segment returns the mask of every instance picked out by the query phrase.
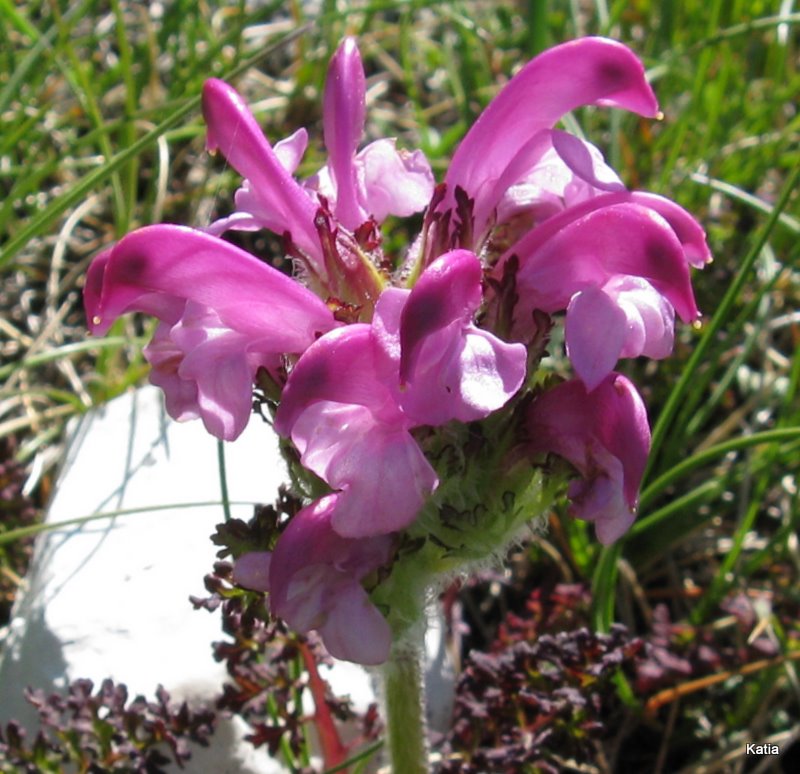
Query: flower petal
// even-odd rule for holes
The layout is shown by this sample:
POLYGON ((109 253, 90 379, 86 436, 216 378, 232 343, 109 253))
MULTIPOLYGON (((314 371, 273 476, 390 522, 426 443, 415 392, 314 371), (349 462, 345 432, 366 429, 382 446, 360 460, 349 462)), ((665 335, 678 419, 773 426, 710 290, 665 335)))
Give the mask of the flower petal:
POLYGON ((572 484, 569 491, 578 517, 595 522, 599 538, 604 541, 616 539, 633 521, 635 507, 650 445, 650 432, 644 404, 632 383, 623 376, 613 373, 591 392, 579 379, 559 384, 537 397, 529 409, 527 419, 532 451, 556 453, 572 463, 582 475, 584 481, 572 484))
POLYGON ((380 139, 366 146, 356 157, 355 162, 359 175, 361 204, 363 209, 380 224, 390 215, 406 217, 423 210, 429 204, 435 185, 435 179, 425 155, 419 150, 411 151, 397 150, 394 139, 380 139))
POLYGON ((248 361, 246 339, 236 332, 224 331, 207 331, 207 340, 186 352, 178 371, 179 378, 196 384, 199 413, 208 432, 221 440, 234 441, 244 430, 252 411, 252 390, 255 368, 248 361))
POLYGON ((645 278, 659 293, 665 296, 685 321, 694 321, 698 316, 683 247, 668 222, 652 209, 630 201, 630 194, 605 194, 553 216, 522 238, 501 257, 494 273, 500 274, 505 261, 513 254, 520 258, 520 267, 516 280, 521 301, 515 317, 523 322, 535 307, 549 313, 565 309, 574 293, 588 286, 603 286, 612 276, 627 275, 645 278))
POLYGON ((668 222, 683 246, 687 261, 692 267, 701 269, 713 259, 707 244, 705 232, 697 221, 684 209, 674 202, 658 195, 645 192, 634 192, 630 195, 632 201, 652 209, 668 222))
POLYGON ((393 540, 387 537, 353 540, 343 537, 333 529, 332 518, 339 504, 340 495, 332 494, 321 498, 300 510, 291 520, 280 537, 273 553, 269 571, 269 584, 273 593, 272 605, 282 606, 285 602, 287 585, 293 576, 306 567, 317 565, 328 565, 331 570, 357 580, 361 579, 389 560, 393 540))
POLYGON ((574 295, 568 307, 565 322, 565 340, 568 357, 589 392, 597 387, 614 368, 625 343, 627 318, 619 305, 598 287, 590 287, 574 295))
POLYGON ((448 188, 446 204, 452 204, 455 189, 458 185, 474 198, 486 182, 499 178, 516 153, 539 131, 550 128, 566 113, 582 105, 602 105, 622 108, 647 116, 657 116, 658 107, 652 91, 646 81, 643 65, 630 50, 621 44, 607 39, 588 37, 562 44, 542 53, 526 65, 491 102, 468 132, 456 151, 445 179, 448 188))
POLYGON ((264 220, 264 227, 280 235, 289 232, 293 241, 313 259, 321 259, 321 249, 314 225, 314 219, 318 206, 294 179, 284 164, 292 153, 297 151, 301 139, 295 134, 293 151, 283 150, 280 158, 265 137, 245 101, 229 84, 217 79, 209 79, 204 84, 202 100, 204 117, 208 127, 207 148, 211 151, 219 149, 231 166, 249 182, 253 193, 261 204, 259 213, 264 220))
POLYGON ((380 415, 384 409, 392 416, 397 415, 397 410, 392 408, 393 404, 389 387, 378 378, 375 369, 374 345, 370 326, 363 324, 351 324, 322 337, 313 344, 296 363, 287 381, 275 419, 275 430, 285 436, 291 435, 296 421, 309 406, 318 401, 330 401, 367 407, 374 413, 380 415))
POLYGON ((431 335, 424 343, 408 386, 399 396, 404 412, 414 426, 423 425, 439 426, 455 419, 464 422, 475 421, 502 407, 517 391, 523 382, 526 371, 526 349, 521 343, 507 344, 488 332, 471 325, 456 322, 447 328, 431 335))
POLYGON ((665 358, 672 350, 674 335, 674 311, 669 302, 643 278, 617 275, 602 287, 589 287, 573 296, 567 309, 565 324, 567 353, 577 373, 589 391, 593 390, 614 368, 619 357, 637 357, 643 355, 654 358, 665 358))
POLYGON ((402 312, 400 327, 401 357, 400 364, 400 378, 402 383, 408 380, 414 368, 422 345, 427 337, 457 321, 461 321, 466 325, 482 301, 481 283, 482 272, 479 258, 467 250, 455 250, 441 256, 425 270, 413 288, 402 312))
POLYGON ((291 175, 295 173, 307 148, 308 142, 308 136, 307 132, 304 128, 300 128, 288 137, 277 142, 274 148, 275 155, 286 171, 291 175))
POLYGON ((233 571, 233 579, 235 583, 250 589, 260 591, 269 591, 269 575, 272 552, 247 552, 235 560, 233 571))
POLYGON ((595 453, 595 463, 602 473, 590 479, 578 480, 571 483, 568 493, 572 503, 571 512, 578 518, 594 523, 597 537, 602 544, 607 545, 616 541, 628 530, 635 520, 635 511, 625 503, 623 484, 623 470, 619 460, 599 448, 595 453))
POLYGON ((609 192, 625 191, 625 187, 611 167, 606 164, 598 150, 588 143, 569 133, 553 129, 550 134, 552 139, 553 148, 572 172, 598 190, 609 192))
POLYGON ((188 299, 214 310, 225 326, 255 338, 267 338, 274 353, 295 353, 304 351, 320 334, 338 325, 329 309, 318 297, 295 281, 233 245, 209 234, 179 226, 157 225, 138 229, 122 239, 90 269, 86 300, 92 333, 103 334, 122 313, 133 311, 153 312, 153 294, 170 299, 188 299))
POLYGON ((365 665, 380 665, 389 658, 392 636, 390 627, 386 619, 370 601, 366 591, 358 584, 352 583, 344 586, 338 594, 324 624, 319 628, 319 632, 328 651, 333 657, 365 665))
POLYGON ((665 358, 672 352, 674 340, 674 311, 670 303, 643 278, 621 276, 612 279, 603 287, 603 292, 615 300, 627 317, 627 334, 620 357, 637 357, 642 355, 655 359, 665 358))
POLYGON ((334 211, 338 220, 348 229, 354 231, 366 218, 358 203, 356 172, 354 164, 354 156, 363 133, 365 118, 365 99, 366 89, 364 71, 358 48, 354 38, 346 38, 340 45, 331 61, 323 97, 323 129, 325 145, 329 154, 329 167, 336 185, 336 199, 334 211))
POLYGON ((415 441, 402 424, 381 422, 365 407, 318 401, 301 414, 292 430, 292 440, 301 452, 301 461, 340 493, 332 524, 337 533, 347 538, 359 538, 385 534, 405 528, 415 519, 425 500, 438 484, 438 478, 415 441))
POLYGON ((200 409, 198 403, 197 384, 190 380, 182 379, 177 372, 185 354, 170 337, 171 326, 161 322, 157 327, 152 339, 145 347, 143 352, 151 367, 149 378, 151 384, 160 388, 164 392, 167 414, 177 421, 186 421, 200 417, 200 409))
POLYGON ((234 578, 253 588, 267 588, 270 592, 270 605, 274 614, 284 618, 291 627, 303 633, 316 627, 330 653, 336 657, 366 664, 380 664, 388 655, 390 636, 388 623, 371 603, 360 581, 390 559, 392 538, 386 537, 353 540, 341 537, 332 527, 332 517, 339 505, 340 495, 328 495, 304 508, 293 517, 279 539, 268 563, 269 580, 263 580, 263 554, 245 555, 236 562, 234 578))

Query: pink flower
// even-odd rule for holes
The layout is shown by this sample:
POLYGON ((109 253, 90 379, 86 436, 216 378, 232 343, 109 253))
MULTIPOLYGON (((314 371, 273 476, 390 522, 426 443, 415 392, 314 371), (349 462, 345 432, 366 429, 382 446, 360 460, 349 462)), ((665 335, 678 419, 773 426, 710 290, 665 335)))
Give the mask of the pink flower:
POLYGON ((144 354, 153 367, 150 380, 165 390, 168 413, 178 420, 200 417, 211 434, 226 441, 236 439, 246 425, 252 405, 252 386, 259 367, 275 371, 285 353, 301 354, 321 334, 338 326, 327 306, 306 288, 240 249, 212 235, 179 226, 161 225, 142 228, 132 233, 93 260, 87 276, 84 297, 90 331, 102 335, 121 314, 137 311, 153 315, 161 321, 144 354))
POLYGON ((538 396, 528 412, 527 426, 531 439, 531 451, 555 453, 573 464, 583 478, 570 484, 569 494, 575 516, 594 523, 598 539, 605 544, 614 543, 634 522, 639 489, 650 445, 650 433, 645 407, 633 384, 625 376, 611 373, 591 392, 578 380, 564 382, 538 396))
POLYGON ((439 480, 409 431, 421 425, 439 426, 454 419, 469 421, 482 418, 506 403, 518 390, 524 380, 526 352, 522 345, 505 343, 474 325, 472 318, 481 300, 481 268, 476 256, 461 249, 442 256, 427 269, 411 291, 389 288, 379 298, 372 324, 351 325, 321 337, 301 358, 290 375, 274 424, 279 433, 291 437, 301 454, 301 462, 341 493, 332 517, 333 528, 346 538, 388 533, 407 527, 439 480))
MULTIPOLYGON (((590 182, 602 190, 620 190, 621 184, 592 147, 565 133, 552 131, 552 127, 568 112, 583 105, 597 105, 619 107, 653 118, 658 112, 657 100, 645 79, 643 66, 629 49, 615 41, 588 37, 551 48, 530 61, 489 104, 457 148, 445 178, 447 189, 441 210, 454 209, 457 189, 462 189, 473 202, 473 235, 481 237, 495 210, 510 190, 536 174, 538 165, 546 158, 560 158, 572 174, 590 182)), ((563 190, 564 182, 555 185, 563 190)))
POLYGON ((345 38, 332 59, 325 87, 323 106, 323 126, 325 145, 329 154, 329 163, 307 185, 317 189, 331 202, 334 215, 343 226, 352 231, 370 218, 381 224, 388 215, 407 216, 424 209, 430 200, 434 185, 434 177, 422 151, 397 151, 393 139, 380 139, 366 146, 361 152, 357 152, 365 125, 365 78, 359 50, 354 38, 345 38))
POLYGON ((370 601, 362 583, 364 578, 390 560, 393 540, 387 536, 353 539, 342 537, 333 529, 331 521, 339 495, 329 495, 304 508, 293 517, 279 538, 274 551, 245 554, 236 561, 233 579, 244 587, 270 592, 270 606, 273 614, 285 620, 293 630, 303 633, 317 629, 331 656, 368 665, 380 664, 388 658, 392 634, 386 620, 370 601))
POLYGON ((701 267, 711 259, 702 229, 686 211, 663 197, 628 191, 594 146, 568 133, 551 128, 566 112, 582 105, 614 106, 653 117, 659 109, 641 63, 627 47, 603 38, 584 38, 551 48, 527 64, 487 107, 457 149, 445 179, 445 191, 428 220, 427 244, 430 255, 453 244, 484 251, 492 268, 492 286, 506 289, 506 297, 489 299, 489 319, 511 320, 511 338, 526 341, 534 333, 533 311, 566 312, 566 339, 568 354, 578 374, 591 390, 611 372, 620 357, 665 357, 672 349, 675 313, 689 323, 698 317, 687 266, 701 267), (511 286, 506 275, 512 258, 516 267, 511 286))
POLYGON ((218 235, 227 229, 254 230, 265 228, 279 235, 288 233, 291 239, 306 255, 313 266, 324 276, 321 247, 313 221, 319 206, 292 176, 307 146, 307 133, 303 128, 273 148, 266 139, 244 100, 230 85, 217 79, 209 79, 204 84, 202 101, 204 117, 208 128, 207 147, 209 151, 220 150, 226 159, 246 180, 235 196, 237 213, 212 225, 210 232, 218 235))
POLYGON ((328 273, 314 220, 323 200, 340 225, 352 232, 371 218, 380 224, 389 214, 405 216, 424 209, 431 197, 434 181, 428 162, 420 151, 397 151, 394 140, 382 138, 357 152, 365 122, 365 77, 359 52, 354 39, 346 38, 331 61, 323 99, 323 130, 330 161, 315 176, 301 184, 294 180, 293 175, 306 148, 308 134, 302 129, 272 148, 240 95, 226 83, 213 79, 206 82, 203 93, 203 110, 208 129, 208 148, 221 150, 226 159, 246 180, 235 196, 237 212, 211 226, 215 234, 230 228, 251 230, 265 227, 280 235, 288 233, 318 276, 325 279, 328 273))
POLYGON ((518 301, 513 310, 513 337, 526 338, 535 309, 550 313, 566 310, 566 341, 570 360, 590 390, 612 371, 619 357, 664 357, 671 352, 675 311, 687 323, 699 318, 688 269, 709 257, 703 232, 693 219, 679 206, 653 195, 626 192, 599 195, 554 215, 526 234, 502 255, 493 273, 500 278, 512 256, 519 264, 513 280, 518 301))

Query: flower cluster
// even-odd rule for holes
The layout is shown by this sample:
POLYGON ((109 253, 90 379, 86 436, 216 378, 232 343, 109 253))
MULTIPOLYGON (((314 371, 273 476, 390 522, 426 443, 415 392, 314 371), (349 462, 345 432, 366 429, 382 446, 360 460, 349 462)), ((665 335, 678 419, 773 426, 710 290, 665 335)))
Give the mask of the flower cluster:
POLYGON ((547 454, 563 457, 579 475, 567 490, 575 516, 594 522, 601 542, 613 542, 631 525, 650 440, 645 407, 631 382, 613 370, 621 357, 663 358, 672 350, 675 314, 688 323, 698 318, 688 268, 710 261, 703 230, 679 205, 653 194, 628 191, 593 145, 553 126, 568 112, 583 105, 612 106, 653 118, 659 111, 640 62, 625 46, 607 39, 586 38, 552 48, 527 64, 492 101, 459 146, 439 186, 422 152, 397 149, 394 140, 380 139, 359 150, 365 123, 365 75, 356 43, 345 39, 332 60, 323 96, 323 134, 329 162, 307 180, 294 176, 308 141, 305 129, 271 146, 239 93, 223 81, 208 80, 202 97, 210 150, 218 150, 244 179, 232 214, 201 230, 164 224, 137 229, 94 260, 87 276, 85 299, 91 332, 102 335, 123 312, 140 311, 157 317, 160 322, 146 351, 152 382, 164 388, 168 412, 177 419, 201 418, 209 432, 223 440, 235 440, 249 420, 254 386, 270 385, 276 431, 292 442, 309 502, 284 527, 271 551, 242 556, 234 569, 238 583, 269 592, 272 611, 299 631, 318 630, 332 655, 372 665, 385 660, 397 628, 385 597, 378 609, 375 592, 422 543, 435 543, 439 552, 427 568, 447 572, 461 559, 500 549, 534 513, 526 510, 521 491, 537 480, 540 507, 550 505, 540 484, 547 454), (282 237, 296 270, 291 278, 221 238, 230 229, 270 231, 282 237), (381 225, 388 215, 403 217, 423 212, 423 231, 397 261, 383 253, 381 225), (553 385, 539 368, 550 329, 563 314, 566 351, 576 377, 553 385))

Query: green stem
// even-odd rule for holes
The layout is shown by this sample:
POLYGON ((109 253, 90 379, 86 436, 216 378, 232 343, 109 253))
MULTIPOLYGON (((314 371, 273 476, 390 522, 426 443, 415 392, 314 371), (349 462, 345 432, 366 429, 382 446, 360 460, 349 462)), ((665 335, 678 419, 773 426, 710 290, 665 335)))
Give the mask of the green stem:
MULTIPOLYGON (((396 774, 428 774, 428 755, 423 674, 421 661, 423 653, 421 643, 414 643, 407 635, 393 645, 390 657, 383 667, 383 684, 390 764, 390 770, 396 774)), ((420 641, 422 630, 420 626, 420 641)))

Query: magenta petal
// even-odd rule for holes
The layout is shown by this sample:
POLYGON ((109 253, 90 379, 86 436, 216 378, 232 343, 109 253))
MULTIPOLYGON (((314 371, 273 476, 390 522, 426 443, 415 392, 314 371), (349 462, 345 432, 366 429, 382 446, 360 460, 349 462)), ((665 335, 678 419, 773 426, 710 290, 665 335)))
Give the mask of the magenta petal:
POLYGON ((329 154, 329 166, 336 184, 336 196, 335 213, 338 220, 352 232, 366 219, 358 203, 356 172, 354 164, 354 155, 363 133, 365 118, 365 97, 366 91, 364 71, 357 45, 353 38, 346 38, 340 45, 332 59, 325 86, 323 101, 323 128, 325 144, 329 154))
POLYGON ((91 287, 87 303, 91 315, 94 333, 104 334, 116 318, 128 311, 152 311, 148 294, 163 294, 169 297, 187 299, 214 310, 224 325, 255 338, 268 338, 273 352, 280 353, 301 352, 313 342, 320 333, 337 326, 329 309, 318 297, 295 281, 233 245, 209 234, 179 226, 159 225, 139 229, 124 237, 108 254, 104 254, 97 270, 90 269, 91 287), (97 299, 96 279, 102 273, 102 288, 97 299))
POLYGON ((330 522, 339 505, 339 495, 329 495, 304 508, 293 517, 279 539, 269 563, 269 578, 265 584, 260 576, 264 565, 258 566, 257 555, 246 555, 237 562, 234 576, 241 575, 255 587, 266 586, 270 592, 270 603, 273 613, 285 619, 292 628, 304 632, 314 628, 318 629, 328 650, 334 656, 366 664, 378 664, 388 656, 388 626, 361 586, 361 580, 389 560, 392 546, 392 538, 385 537, 351 540, 337 535, 330 522))
POLYGON ((283 393, 275 420, 275 430, 285 436, 290 435, 297 419, 312 403, 319 401, 327 401, 364 406, 379 414, 385 408, 391 416, 397 415, 397 409, 392 410, 390 388, 378 379, 375 370, 374 345, 370 326, 363 324, 352 324, 331 332, 317 340, 303 355, 292 370, 283 393))
POLYGON ((482 298, 481 283, 482 272, 479 258, 467 250, 455 250, 441 256, 426 269, 413 288, 401 315, 400 339, 401 345, 400 378, 402 383, 407 380, 414 368, 422 343, 432 334, 458 320, 469 323, 482 298))
POLYGON ((617 362, 625 342, 627 317, 617 304, 599 288, 591 287, 574 295, 567 309, 565 324, 565 339, 568 356, 576 372, 586 386, 587 390, 592 391, 612 371, 617 362))
POLYGON ((698 316, 683 247, 668 222, 652 209, 622 199, 631 195, 605 194, 553 216, 513 245, 501 259, 497 272, 509 255, 518 255, 521 264, 517 277, 517 289, 522 300, 516 316, 523 319, 533 307, 548 312, 564 309, 575 292, 591 285, 602 286, 615 275, 641 276, 666 297, 684 321, 694 321, 698 316))
POLYGON ((373 329, 385 378, 398 378, 404 386, 394 394, 412 425, 441 425, 453 419, 474 421, 501 407, 517 391, 525 376, 526 349, 520 344, 507 344, 473 325, 472 318, 481 301, 481 284, 482 270, 478 258, 467 250, 455 250, 440 257, 425 270, 410 293, 394 290, 384 292, 376 307, 373 329), (399 361, 399 374, 390 368, 399 361))
POLYGON ((207 148, 212 151, 219 149, 228 162, 248 181, 254 194, 261 204, 260 213, 265 219, 264 226, 279 235, 289 232, 293 240, 312 258, 319 258, 321 250, 314 223, 317 206, 291 175, 265 137, 246 103, 236 90, 221 80, 210 79, 205 82, 203 90, 203 114, 208 127, 207 148))
POLYGON ((474 197, 485 182, 498 178, 519 149, 540 130, 550 128, 566 113, 582 105, 603 105, 623 108, 647 116, 656 116, 658 109, 654 95, 646 81, 643 65, 630 50, 621 44, 607 39, 589 37, 569 42, 545 51, 526 65, 491 102, 467 134, 456 151, 445 179, 449 198, 457 185, 474 197))
POLYGON ((338 594, 324 624, 318 629, 325 646, 332 657, 365 665, 380 665, 389 658, 392 637, 390 627, 386 619, 370 601, 366 592, 359 584, 351 583, 342 588, 338 594))
POLYGON ((562 383, 540 395, 533 403, 528 413, 528 428, 533 452, 550 452, 562 456, 577 468, 584 480, 572 484, 569 491, 576 513, 579 517, 596 523, 598 535, 604 541, 616 539, 633 520, 636 503, 650 445, 650 430, 643 401, 631 382, 621 375, 612 373, 590 393, 579 379, 562 383))
POLYGON ((696 220, 684 209, 674 202, 658 195, 639 191, 631 193, 631 201, 652 209, 668 222, 683 246, 687 262, 695 268, 702 268, 713 259, 707 244, 705 232, 696 220))
POLYGON ((626 502, 633 508, 638 499, 638 491, 645 468, 650 445, 650 431, 645 407, 641 397, 632 382, 624 376, 617 374, 609 378, 597 396, 599 421, 596 425, 596 435, 602 444, 611 454, 622 462, 624 474, 624 490, 626 502))

